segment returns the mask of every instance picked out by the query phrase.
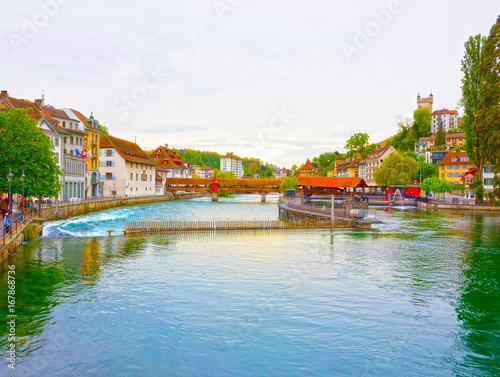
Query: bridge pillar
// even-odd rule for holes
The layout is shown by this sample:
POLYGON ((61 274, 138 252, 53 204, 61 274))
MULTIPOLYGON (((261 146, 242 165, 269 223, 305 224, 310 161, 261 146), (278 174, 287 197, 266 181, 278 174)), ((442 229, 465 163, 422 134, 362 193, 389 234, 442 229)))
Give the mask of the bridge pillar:
POLYGON ((267 193, 260 193, 261 197, 261 202, 264 203, 266 202, 266 199, 267 193))
POLYGON ((216 192, 212 192, 211 201, 214 202, 218 202, 218 193, 216 192))

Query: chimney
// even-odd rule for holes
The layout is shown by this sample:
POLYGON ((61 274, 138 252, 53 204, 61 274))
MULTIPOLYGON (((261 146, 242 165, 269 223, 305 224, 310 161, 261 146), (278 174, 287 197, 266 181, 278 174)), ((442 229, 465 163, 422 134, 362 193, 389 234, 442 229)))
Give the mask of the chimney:
POLYGON ((7 90, 2 90, 1 93, 4 97, 8 97, 8 93, 7 90))
POLYGON ((42 109, 43 99, 35 99, 34 102, 35 104, 38 108, 39 109, 41 110, 42 109))
POLYGON ((169 149, 168 148, 168 143, 165 143, 165 148, 169 149))

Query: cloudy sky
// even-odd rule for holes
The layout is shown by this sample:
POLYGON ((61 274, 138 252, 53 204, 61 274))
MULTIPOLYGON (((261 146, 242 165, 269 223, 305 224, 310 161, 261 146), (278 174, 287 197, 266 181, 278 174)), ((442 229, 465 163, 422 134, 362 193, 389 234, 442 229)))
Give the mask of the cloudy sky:
POLYGON ((33 100, 45 93, 46 103, 58 107, 73 107, 106 123, 114 136, 136 141, 144 148, 152 148, 165 143, 177 148, 192 148, 221 152, 232 151, 243 156, 253 156, 282 166, 302 163, 324 151, 342 151, 346 141, 354 132, 367 132, 372 142, 380 141, 396 133, 395 118, 398 114, 411 117, 419 91, 424 97, 433 91, 435 108, 456 108, 460 95, 460 61, 464 52, 463 44, 471 34, 488 34, 500 12, 499 2, 491 0, 401 1, 356 0, 351 2, 332 0, 153 0, 146 1, 114 0, 23 0, 4 4, 0 14, 1 88, 14 97, 33 100))

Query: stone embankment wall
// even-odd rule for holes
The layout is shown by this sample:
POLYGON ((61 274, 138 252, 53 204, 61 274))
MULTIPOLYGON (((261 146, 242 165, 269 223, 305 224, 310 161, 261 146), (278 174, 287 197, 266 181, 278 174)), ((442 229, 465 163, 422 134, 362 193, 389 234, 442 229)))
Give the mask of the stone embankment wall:
POLYGON ((500 212, 500 207, 489 206, 481 205, 457 204, 445 203, 428 203, 418 202, 418 208, 421 209, 434 209, 432 210, 440 209, 459 210, 464 211, 462 210, 473 211, 493 211, 500 212))

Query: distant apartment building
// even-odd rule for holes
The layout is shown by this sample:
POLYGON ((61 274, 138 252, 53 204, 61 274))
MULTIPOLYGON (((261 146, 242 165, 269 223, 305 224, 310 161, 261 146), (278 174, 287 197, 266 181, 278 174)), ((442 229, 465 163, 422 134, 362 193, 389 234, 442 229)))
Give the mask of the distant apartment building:
POLYGON ((244 174, 244 168, 242 160, 237 156, 231 153, 229 153, 220 158, 220 170, 225 171, 233 171, 235 175, 238 179, 242 178, 244 174))
POLYGON ((201 178, 211 178, 213 173, 213 169, 209 167, 205 167, 198 166, 194 167, 195 173, 195 174, 201 178))
POLYGON ((462 179, 470 168, 474 167, 473 163, 469 161, 469 157, 467 156, 466 152, 448 152, 441 163, 438 164, 439 168, 439 177, 445 180, 450 183, 457 184, 468 184, 472 183, 472 179, 462 179))
POLYGON ((388 156, 396 151, 393 146, 387 146, 382 148, 378 148, 374 153, 370 154, 366 160, 366 182, 369 186, 373 187, 377 186, 374 178, 374 174, 377 169, 380 168, 383 162, 388 156))
POLYGON ((483 183, 485 191, 489 192, 494 190, 493 189, 493 180, 495 176, 495 175, 493 171, 493 167, 491 163, 486 163, 483 169, 483 183))
POLYGON ((438 130, 441 125, 446 133, 451 129, 458 128, 458 114, 457 110, 441 109, 443 110, 438 110, 431 113, 432 120, 431 121, 431 132, 435 134, 438 130))
MULTIPOLYGON (((465 133, 461 132, 460 133, 456 133, 446 134, 445 138, 446 142, 445 149, 450 150, 454 148, 461 147, 465 146, 465 133)), ((435 149, 435 143, 436 135, 434 134, 428 138, 428 148, 433 149, 435 149)))
POLYGON ((275 179, 281 179, 286 176, 289 175, 293 175, 293 171, 290 169, 282 168, 277 168, 273 173, 275 179))
POLYGON ((109 197, 115 194, 122 196, 133 196, 154 195, 156 192, 156 173, 155 162, 151 160, 147 154, 135 143, 104 134, 100 139, 100 179, 103 183, 103 195, 109 197))
POLYGON ((366 181, 366 159, 364 159, 359 162, 359 168, 358 166, 359 171, 358 176, 364 180, 366 181))
POLYGON ((443 161, 445 156, 449 153, 449 151, 443 150, 439 150, 437 151, 426 151, 424 155, 425 157, 425 161, 426 163, 435 164, 435 165, 443 161))

